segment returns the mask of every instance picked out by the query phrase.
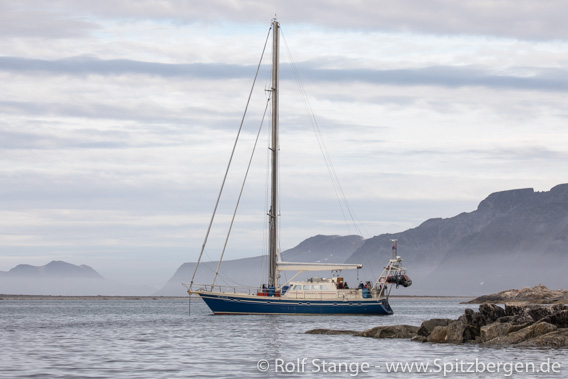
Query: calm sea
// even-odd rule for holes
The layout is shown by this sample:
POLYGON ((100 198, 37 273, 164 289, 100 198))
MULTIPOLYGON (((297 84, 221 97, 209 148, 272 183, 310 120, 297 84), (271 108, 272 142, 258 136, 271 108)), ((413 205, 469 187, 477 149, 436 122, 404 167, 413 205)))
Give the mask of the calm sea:
POLYGON ((391 299, 395 315, 387 316, 213 316, 201 300, 192 298, 190 315, 188 315, 188 301, 181 299, 144 300, 28 301, 0 301, 0 378, 179 378, 322 377, 377 377, 382 376, 406 378, 442 377, 446 369, 446 377, 483 378, 564 378, 568 376, 567 363, 568 351, 508 348, 484 348, 474 345, 453 345, 418 343, 405 340, 385 340, 347 336, 305 335, 305 331, 316 328, 363 330, 379 325, 400 324, 420 325, 423 320, 437 317, 457 318, 466 307, 454 299, 391 299), (387 366, 397 362, 404 364, 428 364, 428 373, 417 373, 417 366, 407 367, 411 372, 387 373, 387 366))

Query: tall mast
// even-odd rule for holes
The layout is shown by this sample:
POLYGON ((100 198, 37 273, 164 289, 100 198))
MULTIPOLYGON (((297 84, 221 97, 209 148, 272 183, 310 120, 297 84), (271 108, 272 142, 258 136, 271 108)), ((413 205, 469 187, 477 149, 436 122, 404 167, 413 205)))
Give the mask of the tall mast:
POLYGON ((272 86, 272 138, 270 150, 271 150, 271 205, 269 213, 269 274, 268 283, 269 287, 277 287, 278 281, 276 268, 276 264, 278 244, 278 152, 279 146, 278 139, 279 117, 278 111, 279 109, 279 92, 278 88, 279 82, 279 69, 278 65, 279 61, 279 24, 275 17, 272 22, 273 34, 273 55, 272 86))

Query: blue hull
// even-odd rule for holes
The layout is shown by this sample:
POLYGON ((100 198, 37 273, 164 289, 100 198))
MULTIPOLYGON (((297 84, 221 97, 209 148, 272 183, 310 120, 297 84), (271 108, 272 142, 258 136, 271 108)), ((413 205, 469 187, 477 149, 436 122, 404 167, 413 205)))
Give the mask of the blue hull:
POLYGON ((351 301, 307 300, 285 299, 277 297, 250 297, 227 294, 204 293, 200 292, 199 294, 215 315, 224 314, 285 314, 308 315, 320 315, 324 314, 337 315, 389 315, 394 313, 386 299, 366 299, 351 301))

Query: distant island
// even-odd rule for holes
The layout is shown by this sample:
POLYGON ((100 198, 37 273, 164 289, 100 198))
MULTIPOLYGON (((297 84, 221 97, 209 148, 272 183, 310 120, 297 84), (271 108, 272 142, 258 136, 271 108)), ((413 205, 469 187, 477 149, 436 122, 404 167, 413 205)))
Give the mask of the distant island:
POLYGON ((119 296, 149 294, 153 291, 149 288, 128 286, 107 280, 94 269, 87 265, 76 265, 62 261, 52 261, 42 266, 36 266, 25 264, 18 265, 6 272, 0 272, 0 294, 11 295, 45 295, 82 296, 113 295, 119 296))
POLYGON ((562 289, 556 290, 552 290, 541 284, 534 287, 529 287, 521 289, 512 289, 506 290, 493 294, 480 296, 463 304, 481 304, 485 303, 492 304, 519 303, 542 304, 553 304, 555 303, 568 304, 568 290, 562 289))
POLYGON ((9 278, 72 278, 95 279, 104 279, 100 274, 91 267, 86 265, 79 265, 79 266, 62 261, 52 261, 43 266, 36 266, 25 264, 21 264, 16 266, 7 272, 0 272, 0 277, 9 278))

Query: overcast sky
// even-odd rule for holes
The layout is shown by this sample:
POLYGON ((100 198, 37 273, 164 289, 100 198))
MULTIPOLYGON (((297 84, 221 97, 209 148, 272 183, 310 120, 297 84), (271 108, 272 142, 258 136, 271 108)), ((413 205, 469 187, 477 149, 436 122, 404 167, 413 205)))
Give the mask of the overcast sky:
MULTIPOLYGON (((366 237, 405 230, 433 217, 448 217, 475 210, 480 201, 494 191, 531 187, 540 192, 567 181, 568 163, 568 98, 568 2, 560 1, 495 0, 491 1, 253 1, 5 1, 0 3, 0 271, 6 271, 20 263, 43 265, 54 259, 92 266, 107 278, 161 287, 181 263, 197 259, 270 23, 276 12, 283 29, 281 101, 281 247, 283 251, 316 234, 354 234, 345 224, 289 63, 294 61, 341 183, 366 237)), ((262 254, 266 239, 263 235, 267 133, 263 131, 252 171, 226 256, 232 258, 262 254)), ((270 70, 262 69, 245 130, 240 161, 247 161, 266 98, 270 70)), ((219 223, 211 235, 207 257, 217 257, 244 167, 238 166, 227 187, 232 193, 221 203, 219 223)))

